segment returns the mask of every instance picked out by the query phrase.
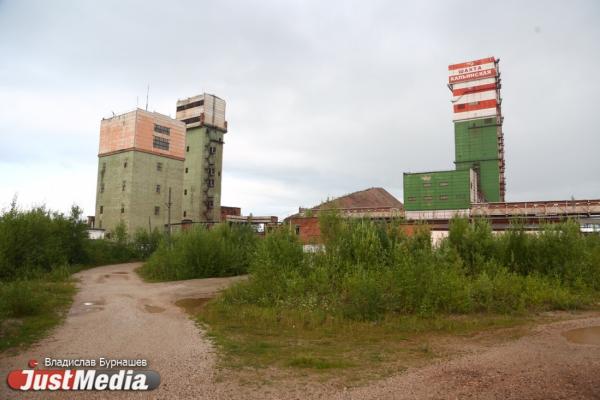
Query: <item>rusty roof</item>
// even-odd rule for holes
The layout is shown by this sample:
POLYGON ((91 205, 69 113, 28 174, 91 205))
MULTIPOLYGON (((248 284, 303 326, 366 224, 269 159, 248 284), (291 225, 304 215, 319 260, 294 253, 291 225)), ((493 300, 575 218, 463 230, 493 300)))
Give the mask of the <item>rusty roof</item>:
POLYGON ((402 209, 403 205, 401 202, 383 188, 374 188, 376 187, 354 192, 326 202, 312 208, 313 210, 326 209, 330 208, 335 209, 346 209, 369 208, 389 208, 402 209))

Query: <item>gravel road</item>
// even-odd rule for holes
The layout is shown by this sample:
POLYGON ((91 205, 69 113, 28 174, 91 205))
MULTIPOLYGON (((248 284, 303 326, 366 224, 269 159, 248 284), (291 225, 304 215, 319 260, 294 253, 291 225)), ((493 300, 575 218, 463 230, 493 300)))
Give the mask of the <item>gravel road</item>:
POLYGON ((159 398, 163 399, 180 398, 220 398, 214 383, 214 367, 216 356, 213 348, 194 323, 174 302, 180 298, 212 296, 218 291, 239 278, 215 278, 151 284, 143 282, 133 270, 141 264, 131 263, 89 269, 76 274, 80 281, 80 287, 66 321, 48 337, 17 356, 0 356, 0 375, 6 377, 9 370, 26 368, 29 359, 36 359, 40 362, 46 357, 61 359, 99 358, 126 359, 148 359, 150 369, 160 372, 161 384, 157 390, 145 393, 123 392, 67 392, 21 393, 12 391, 4 384, 0 385, 0 399, 42 398, 159 398))
POLYGON ((133 270, 140 264, 132 263, 90 269, 79 273, 80 289, 64 324, 52 332, 50 336, 16 356, 0 355, 0 374, 5 377, 9 370, 25 368, 29 359, 58 358, 143 358, 148 360, 150 369, 160 372, 162 380, 159 388, 151 392, 71 392, 17 393, 0 384, 0 399, 45 398, 227 399, 534 399, 600 399, 600 346, 572 343, 563 336, 564 332, 577 328, 600 325, 600 313, 576 314, 572 319, 538 326, 528 335, 517 340, 476 351, 454 359, 440 361, 425 367, 410 369, 395 376, 360 387, 341 391, 318 379, 307 385, 305 379, 271 383, 263 386, 239 385, 232 378, 218 379, 215 370, 216 355, 214 349, 198 328, 174 302, 182 298, 209 297, 238 278, 221 278, 150 284, 142 282, 133 270))

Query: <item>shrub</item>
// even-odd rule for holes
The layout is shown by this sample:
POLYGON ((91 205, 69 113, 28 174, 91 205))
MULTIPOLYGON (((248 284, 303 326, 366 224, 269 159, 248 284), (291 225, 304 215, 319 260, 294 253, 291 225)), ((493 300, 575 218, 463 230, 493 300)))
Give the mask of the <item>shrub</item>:
POLYGON ((248 304, 268 308, 301 310, 360 320, 373 320, 382 318, 388 313, 423 315, 482 312, 509 313, 536 310, 582 307, 592 303, 600 287, 600 239, 582 237, 575 222, 546 226, 538 235, 526 233, 516 221, 505 235, 493 235, 489 223, 482 219, 471 222, 463 219, 452 219, 449 237, 436 248, 432 248, 428 228, 420 225, 411 237, 403 233, 398 221, 386 224, 365 220, 343 219, 331 211, 319 215, 326 250, 312 254, 303 252, 296 236, 283 227, 260 243, 250 264, 250 279, 225 291, 220 301, 229 304, 248 304))
POLYGON ((150 280, 174 280, 238 275, 247 273, 249 264, 256 246, 257 237, 251 227, 245 226, 230 226, 222 224, 209 230, 204 227, 196 227, 188 231, 181 232, 173 235, 170 241, 161 241, 156 250, 140 270, 141 275, 150 280))

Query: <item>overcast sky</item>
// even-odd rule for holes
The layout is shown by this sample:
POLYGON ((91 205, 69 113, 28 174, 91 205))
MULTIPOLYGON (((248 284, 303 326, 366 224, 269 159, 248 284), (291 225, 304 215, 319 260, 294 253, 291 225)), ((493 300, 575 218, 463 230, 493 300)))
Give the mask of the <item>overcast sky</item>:
POLYGON ((598 100, 600 56, 600 1, 501 1, 492 3, 405 1, 44 1, 0 0, 0 206, 5 208, 16 193, 23 208, 42 203, 54 209, 67 210, 73 202, 83 207, 86 215, 94 212, 100 118, 144 106, 147 87, 150 83, 149 109, 174 117, 176 100, 204 92, 213 93, 227 100, 228 131, 224 150, 223 205, 240 206, 245 213, 286 216, 301 206, 312 206, 327 198, 374 186, 384 187, 402 201, 402 173, 453 168, 454 155, 451 94, 446 85, 448 64, 491 56, 501 59, 508 201, 600 198, 600 104, 598 100))

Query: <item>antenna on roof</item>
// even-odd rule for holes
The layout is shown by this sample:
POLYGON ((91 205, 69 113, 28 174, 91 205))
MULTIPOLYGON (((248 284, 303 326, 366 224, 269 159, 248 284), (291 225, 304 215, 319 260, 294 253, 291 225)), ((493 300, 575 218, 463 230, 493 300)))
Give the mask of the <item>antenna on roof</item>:
POLYGON ((148 105, 149 89, 149 85, 148 83, 147 89, 146 104, 145 110, 148 111, 148 105))

